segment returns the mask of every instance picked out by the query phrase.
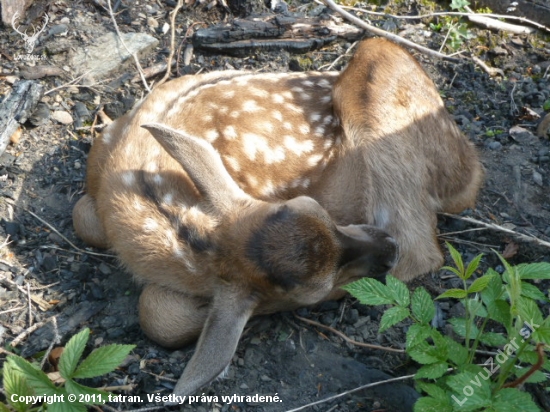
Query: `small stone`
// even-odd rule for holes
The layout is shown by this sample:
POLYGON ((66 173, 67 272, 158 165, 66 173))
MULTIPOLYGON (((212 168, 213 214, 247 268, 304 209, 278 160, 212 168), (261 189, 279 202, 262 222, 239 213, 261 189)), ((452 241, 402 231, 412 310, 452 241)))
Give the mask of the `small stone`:
POLYGON ((543 179, 541 173, 537 172, 539 171, 534 170, 533 173, 533 179, 536 185, 543 187, 543 179))
POLYGON ((250 343, 253 345, 260 345, 261 343, 261 339, 257 337, 255 337, 251 339, 250 343))
POLYGON ((78 170, 81 169, 82 166, 80 162, 79 161, 75 161, 74 164, 74 169, 78 170))
POLYGON ((262 375, 260 379, 265 382, 268 382, 272 380, 271 378, 264 374, 265 375, 262 375))
POLYGON ((238 358, 237 361, 238 366, 244 366, 245 363, 243 358, 238 358))
POLYGON ((495 141, 488 143, 488 148, 492 150, 498 150, 502 148, 502 144, 499 142, 495 141))
POLYGON ((246 383, 242 383, 239 387, 241 389, 249 389, 249 387, 246 383))
POLYGON ((109 267, 103 262, 99 265, 99 267, 98 268, 101 273, 105 275, 109 275, 112 273, 109 267))
POLYGON ((147 25, 153 30, 158 28, 159 26, 159 24, 157 20, 151 17, 148 17, 147 20, 147 25))
POLYGON ((52 118, 58 122, 65 125, 74 123, 73 122, 73 118, 69 112, 65 111, 57 110, 59 111, 53 111, 51 115, 52 118))

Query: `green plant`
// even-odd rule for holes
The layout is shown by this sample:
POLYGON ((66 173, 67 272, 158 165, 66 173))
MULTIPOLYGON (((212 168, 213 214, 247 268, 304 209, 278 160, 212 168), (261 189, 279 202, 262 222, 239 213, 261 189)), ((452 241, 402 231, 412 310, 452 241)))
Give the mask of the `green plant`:
POLYGON ((109 393, 77 383, 74 379, 93 378, 111 372, 122 362, 135 345, 109 345, 96 349, 86 358, 80 362, 84 350, 90 334, 90 330, 86 328, 68 341, 59 361, 59 371, 63 381, 61 386, 55 385, 45 373, 36 365, 16 355, 8 356, 3 371, 3 383, 8 405, 0 403, 0 412, 14 410, 18 412, 35 411, 61 411, 66 412, 79 411, 86 411, 85 405, 102 404, 109 400, 109 393))
POLYGON ((442 268, 455 274, 462 282, 462 288, 448 290, 435 299, 451 298, 459 300, 464 307, 465 316, 448 319, 454 331, 461 339, 461 343, 442 333, 430 325, 435 313, 434 301, 423 287, 419 287, 411 294, 404 283, 388 274, 385 285, 375 279, 365 278, 343 287, 362 303, 370 305, 390 305, 380 320, 380 333, 406 319, 411 323, 406 335, 406 353, 421 366, 415 376, 417 387, 427 395, 419 399, 415 405, 415 411, 424 412, 480 411, 505 412, 516 410, 527 412, 539 410, 528 393, 520 391, 517 387, 526 382, 541 382, 547 380, 541 369, 550 370, 550 364, 544 351, 545 345, 550 344, 550 316, 544 318, 536 301, 548 302, 547 298, 537 287, 525 281, 536 279, 550 279, 550 263, 521 264, 512 267, 502 256, 498 255, 505 269, 503 276, 491 269, 472 282, 472 277, 478 270, 482 255, 477 256, 466 266, 461 256, 451 245, 447 244, 455 266, 442 268), (476 351, 480 342, 486 346, 498 348, 496 354, 479 365, 476 357, 476 351))
POLYGON ((546 111, 550 111, 550 99, 546 100, 543 104, 543 110, 546 111))

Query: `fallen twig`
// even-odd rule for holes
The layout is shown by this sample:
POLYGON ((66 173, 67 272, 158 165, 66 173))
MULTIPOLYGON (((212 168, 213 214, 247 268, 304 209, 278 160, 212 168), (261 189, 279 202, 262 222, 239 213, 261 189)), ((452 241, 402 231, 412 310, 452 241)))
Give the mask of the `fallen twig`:
POLYGON ((166 65, 167 65, 166 72, 162 79, 157 83, 156 87, 164 83, 169 78, 171 70, 173 57, 175 52, 175 34, 176 16, 179 10, 183 5, 183 0, 178 0, 177 4, 171 14, 171 36, 170 51, 166 65))
POLYGON ((341 332, 331 327, 324 325, 312 320, 298 316, 299 315, 293 314, 296 318, 304 322, 314 326, 323 328, 339 336, 345 340, 345 341, 354 345, 368 348, 392 352, 401 353, 405 353, 405 349, 398 349, 386 347, 378 345, 370 344, 366 343, 358 342, 350 338, 341 332))
POLYGON ((409 379, 414 378, 415 374, 399 377, 393 378, 382 381, 366 384, 361 386, 327 398, 323 399, 319 401, 313 402, 291 410, 287 410, 286 412, 295 412, 303 410, 310 407, 331 401, 362 390, 374 387, 388 383, 397 382, 409 379))
POLYGON ((12 347, 16 347, 19 343, 29 335, 52 320, 55 317, 51 317, 44 321, 36 323, 30 327, 28 328, 16 337, 10 344, 12 347))
POLYGON ((459 60, 419 45, 404 38, 365 23, 364 21, 349 13, 344 10, 339 6, 335 4, 333 0, 323 0, 326 5, 347 19, 365 30, 393 41, 399 44, 416 50, 430 56, 454 62, 459 62, 459 60))
POLYGON ((59 334, 57 323, 57 319, 55 316, 51 319, 54 331, 54 337, 45 353, 41 362, 41 369, 43 368, 45 363, 49 356, 55 344, 59 344, 61 341, 61 337, 59 334))
POLYGON ((145 88, 149 93, 152 92, 146 80, 142 69, 136 54, 131 52, 123 40, 122 36, 118 27, 112 8, 111 4, 111 0, 107 0, 108 10, 109 8, 109 14, 113 22, 114 27, 121 43, 126 50, 133 58, 135 62, 136 67, 139 73, 145 88))
MULTIPOLYGON (((347 6, 341 6, 342 8, 356 11, 364 13, 388 18, 417 20, 427 18, 442 16, 451 16, 466 17, 470 18, 472 15, 494 19, 501 19, 517 21, 530 25, 545 31, 550 32, 550 28, 536 22, 523 17, 510 15, 506 15, 487 13, 459 12, 437 12, 420 15, 403 15, 403 16, 371 11, 360 8, 358 8, 347 6)), ((320 0, 316 0, 317 3, 322 4, 320 0)))
POLYGON ((471 59, 487 73, 492 77, 497 76, 495 75, 500 74, 503 78, 504 76, 504 72, 500 69, 488 67, 482 60, 477 57, 473 55, 472 54, 471 59))
POLYGON ((514 236, 524 241, 538 244, 538 245, 550 248, 550 242, 545 241, 536 237, 530 235, 526 235, 503 227, 495 224, 490 223, 486 223, 472 218, 459 216, 459 215, 445 213, 441 213, 441 215, 450 217, 456 219, 471 223, 485 227, 491 229, 503 232, 514 236))
POLYGON ((75 245, 54 227, 46 221, 28 209, 23 209, 28 213, 52 230, 72 247, 78 251, 87 254, 91 255, 105 257, 114 258, 117 256, 106 254, 93 252, 85 250, 80 248, 75 245))

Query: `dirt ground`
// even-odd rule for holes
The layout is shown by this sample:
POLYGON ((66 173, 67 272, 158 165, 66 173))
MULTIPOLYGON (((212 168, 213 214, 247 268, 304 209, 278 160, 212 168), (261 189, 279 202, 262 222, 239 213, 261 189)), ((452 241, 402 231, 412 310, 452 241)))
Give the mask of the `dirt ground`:
MULTIPOLYGON (((115 29, 101 1, 36 1, 29 14, 39 24, 44 11, 50 16, 49 26, 58 28, 41 37, 36 50, 47 55, 44 63, 63 70, 60 74, 39 79, 48 92, 16 144, 10 146, 0 158, 0 244, 9 237, 9 243, 0 249, 0 345, 5 346, 31 326, 56 317, 62 344, 85 326, 93 330, 88 349, 110 343, 129 343, 138 345, 121 367, 111 374, 84 382, 91 386, 134 385, 133 390, 120 393, 142 396, 143 402, 117 402, 110 405, 120 411, 161 405, 147 401, 146 394, 169 394, 192 354, 192 346, 170 352, 150 342, 140 330, 136 311, 140 289, 112 258, 93 255, 72 231, 71 207, 84 192, 86 158, 93 139, 90 126, 100 107, 113 119, 120 116, 145 94, 141 83, 131 81, 136 72, 132 63, 91 85, 85 78, 67 85, 77 74, 69 62, 76 52, 92 46, 98 37, 115 29), (68 112, 74 123, 62 124, 55 111, 68 112), (27 288, 32 296, 30 317, 27 288)), ((464 215, 550 242, 550 140, 536 136, 537 115, 544 116, 543 104, 550 99, 550 46, 548 34, 516 35, 469 26, 471 36, 458 49, 471 52, 501 73, 494 77, 470 62, 448 63, 413 52, 436 83, 449 111, 480 151, 487 177, 475 210, 466 211, 464 215)), ((252 319, 247 325, 227 377, 202 390, 206 396, 277 395, 281 402, 254 402, 236 398, 232 404, 206 401, 171 409, 202 411, 287 411, 351 389, 367 382, 414 373, 416 367, 404 356, 354 346, 325 330, 303 323, 290 312, 252 319)), ((245 69, 266 72, 295 70, 304 66, 323 70, 336 61, 333 68, 340 71, 353 51, 351 41, 338 40, 301 56, 282 50, 255 51, 241 58, 195 50, 188 66, 178 65, 179 74, 232 69, 245 69)), ((455 244, 467 259, 484 252, 483 267, 498 267, 498 260, 490 250, 509 251, 511 263, 550 261, 549 249, 502 232, 487 229, 452 218, 440 218, 441 239, 455 244)), ((356 341, 403 348, 406 325, 400 325, 381 335, 377 333, 381 310, 360 305, 350 298, 298 311, 299 315, 338 329, 356 341)), ((159 43, 140 59, 144 68, 166 60, 169 50, 169 36, 162 30, 175 1, 117 1, 117 20, 122 32, 146 33, 158 39, 159 43)), ((308 409, 320 411, 410 411, 417 395, 408 381, 350 394, 308 409)), ((194 22, 203 27, 250 13, 270 13, 263 1, 228 1, 230 7, 185 6, 177 18, 180 41, 194 22)), ((13 55, 24 52, 21 36, 8 27, 0 31, 0 95, 9 94, 13 80, 38 63, 14 60, 13 55)), ((438 51, 447 34, 430 26, 436 19, 396 20, 371 18, 373 23, 438 51)), ((45 323, 15 347, 24 357, 39 356, 54 339, 52 323, 45 323)), ((384 5, 399 15, 417 15, 432 11, 428 2, 392 1, 384 5)), ((448 274, 437 272, 416 281, 411 286, 425 285, 434 295, 454 285, 448 274)), ((308 16, 328 12, 309 1, 288 1, 288 11, 308 16)), ((542 410, 550 410, 550 399, 542 386, 527 385, 542 410)), ((444 318, 454 306, 441 305, 444 318)))

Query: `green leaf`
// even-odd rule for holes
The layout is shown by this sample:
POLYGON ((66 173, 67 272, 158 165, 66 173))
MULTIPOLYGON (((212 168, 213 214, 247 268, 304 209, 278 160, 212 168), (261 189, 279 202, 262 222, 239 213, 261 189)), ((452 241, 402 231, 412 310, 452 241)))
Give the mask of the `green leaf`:
MULTIPOLYGON (((461 337, 466 338, 466 324, 467 320, 463 318, 450 318, 449 322, 453 327, 454 331, 461 337)), ((470 324, 470 334, 469 338, 474 339, 478 336, 479 330, 475 324, 470 324)))
POLYGON ((381 319, 379 329, 379 333, 382 333, 390 327, 400 322, 410 316, 409 309, 399 306, 395 306, 385 311, 381 319))
POLYGON ((449 366, 445 361, 436 363, 425 365, 420 368, 415 375, 415 379, 419 379, 423 378, 428 379, 437 379, 443 376, 447 371, 449 366))
POLYGON ((453 267, 448 266, 444 266, 439 269, 441 270, 446 270, 451 272, 457 276, 457 277, 461 278, 461 274, 459 270, 453 267))
POLYGON ((424 324, 418 324, 414 323, 416 324, 411 325, 408 330, 406 336, 406 346, 407 350, 408 350, 425 341, 429 337, 431 336, 432 332, 432 327, 424 324))
POLYGON ((465 347, 448 336, 443 336, 446 341, 448 350, 448 358, 447 360, 451 362, 455 365, 459 367, 467 363, 468 359, 468 351, 465 347))
POLYGON ((519 315, 522 321, 527 322, 531 325, 536 326, 542 325, 543 321, 543 317, 541 312, 537 304, 531 299, 523 297, 519 297, 517 306, 519 315))
POLYGON ((511 326, 511 321, 510 306, 508 302, 498 299, 500 300, 491 301, 487 303, 487 309, 490 319, 494 320, 504 325, 507 329, 508 333, 511 331, 508 331, 508 327, 511 326))
POLYGON ((446 402, 450 405, 449 401, 449 397, 444 389, 439 386, 435 384, 421 381, 416 381, 416 386, 422 391, 426 393, 433 398, 446 402))
POLYGON ((408 353, 412 359, 421 364, 431 364, 436 363, 440 361, 439 357, 440 353, 438 353, 437 349, 433 346, 424 341, 408 351, 408 353))
POLYGON ((550 327, 548 326, 540 326, 540 327, 536 329, 532 335, 533 340, 538 343, 541 343, 550 344, 550 327))
POLYGON ((491 391, 490 382, 485 380, 477 374, 467 371, 451 376, 446 380, 447 385, 456 393, 455 397, 458 401, 455 400, 454 406, 456 410, 465 411, 471 411, 491 405, 491 391))
POLYGON ((129 352, 135 348, 135 345, 123 345, 113 344, 96 349, 85 359, 81 363, 74 373, 74 378, 90 378, 103 375, 112 371, 121 364, 124 359, 128 356, 129 352))
POLYGON ((483 254, 480 254, 475 257, 472 260, 468 265, 466 269, 465 275, 465 279, 469 279, 479 266, 481 259, 483 256, 483 254))
POLYGON ((458 271, 457 275, 462 279, 464 279, 464 273, 465 271, 463 262, 462 257, 458 251, 448 242, 446 242, 446 245, 448 249, 458 271))
POLYGON ((19 370, 15 369, 9 361, 4 364, 3 375, 3 381, 5 393, 8 402, 16 411, 23 412, 29 409, 29 406, 23 402, 11 402, 11 395, 26 396, 34 395, 34 392, 25 379, 23 373, 19 370))
POLYGON ((468 293, 475 293, 480 292, 485 289, 488 285, 492 278, 492 275, 484 275, 473 282, 468 289, 468 293))
POLYGON ((495 395, 492 402, 492 407, 499 412, 515 412, 519 411, 524 412, 540 412, 540 410, 533 401, 528 393, 520 391, 516 388, 505 388, 498 391, 495 395))
POLYGON ((81 404, 98 404, 102 402, 96 400, 104 399, 108 398, 109 393, 107 392, 92 388, 79 384, 72 380, 68 380, 70 381, 66 381, 65 386, 68 393, 76 395, 77 399, 86 399, 86 396, 79 396, 82 395, 92 395, 87 399, 94 399, 94 394, 96 402, 85 402, 81 404))
POLYGON ((87 327, 71 338, 66 345, 59 361, 59 370, 62 377, 67 380, 71 379, 84 350, 89 337, 90 331, 87 327))
POLYGON ((405 283, 399 280, 391 275, 386 275, 386 286, 388 287, 389 291, 392 296, 394 301, 399 305, 403 307, 408 307, 410 303, 410 293, 405 283))
POLYGON ((490 302, 501 298, 505 291, 502 280, 501 275, 497 272, 492 269, 488 269, 485 276, 492 276, 487 286, 481 293, 482 299, 486 305, 490 302))
POLYGON ((488 314, 483 303, 481 299, 479 299, 476 294, 476 298, 472 299, 468 299, 468 302, 470 313, 476 316, 483 317, 483 318, 487 317, 488 314))
POLYGON ((450 7, 455 10, 464 11, 465 7, 469 6, 470 5, 469 1, 465 0, 452 0, 450 7))
POLYGON ((490 346, 495 347, 500 347, 505 345, 510 342, 508 340, 503 334, 490 332, 486 332, 481 335, 480 340, 483 343, 490 346))
POLYGON ((516 270, 517 270, 522 280, 528 280, 541 279, 545 280, 550 279, 550 263, 546 262, 540 262, 538 263, 520 264, 516 266, 516 270))
MULTIPOLYGON (((544 382, 548 380, 545 374, 543 373, 539 370, 537 370, 525 381, 528 383, 537 383, 544 382)), ((515 369, 515 374, 518 378, 521 377, 527 373, 530 369, 530 367, 524 367, 526 368, 515 369)))
POLYGON ((546 111, 550 111, 550 99, 546 100, 543 104, 543 110, 546 111))
POLYGON ((7 361, 10 365, 10 367, 19 371, 23 374, 28 385, 37 393, 41 395, 54 395, 59 393, 58 389, 50 380, 46 374, 24 359, 18 356, 8 356, 7 361))
POLYGON ((541 290, 537 287, 536 286, 526 282, 521 282, 521 295, 528 298, 539 301, 548 302, 547 298, 541 290))
POLYGON ((363 278, 344 286, 341 288, 347 291, 354 297, 359 300, 362 304, 374 306, 394 303, 393 297, 387 286, 372 278, 363 278))
POLYGON ((449 289, 442 294, 437 297, 436 299, 450 298, 461 299, 466 298, 468 292, 462 289, 449 289))
MULTIPOLYGON (((12 412, 12 409, 8 408, 6 404, 0 402, 0 412, 12 412)), ((25 409, 21 410, 16 408, 16 410, 19 412, 27 410, 25 409)), ((23 403, 22 405, 24 405, 23 403)), ((26 405, 25 406, 26 408, 26 405)))
POLYGON ((64 402, 57 402, 52 404, 48 406, 48 412, 87 412, 87 409, 85 405, 80 403, 71 403, 66 401, 64 402))
POLYGON ((414 412, 452 412, 453 410, 449 400, 445 401, 441 399, 437 399, 432 397, 423 397, 418 399, 414 405, 414 412))
POLYGON ((411 303, 411 307, 413 315, 420 323, 425 324, 429 324, 432 320, 435 314, 435 306, 433 301, 431 297, 427 291, 422 287, 418 287, 414 292, 412 296, 411 303))

